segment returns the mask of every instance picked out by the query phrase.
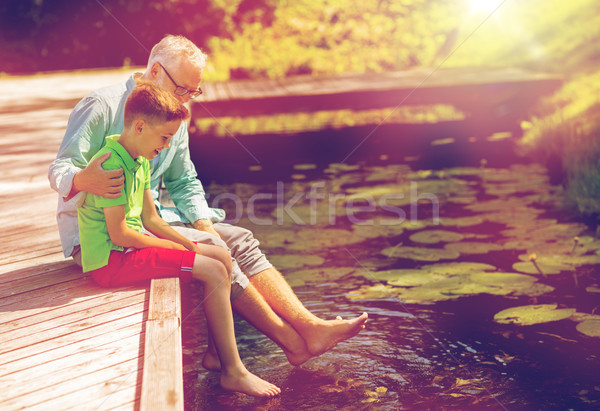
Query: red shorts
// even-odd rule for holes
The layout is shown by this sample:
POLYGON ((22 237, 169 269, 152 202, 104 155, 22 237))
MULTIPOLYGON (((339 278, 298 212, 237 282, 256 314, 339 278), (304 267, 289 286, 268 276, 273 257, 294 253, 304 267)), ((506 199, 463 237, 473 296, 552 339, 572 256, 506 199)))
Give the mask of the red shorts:
POLYGON ((98 269, 89 272, 98 284, 105 287, 110 287, 130 285, 151 279, 170 277, 178 277, 188 283, 192 278, 192 269, 196 253, 192 251, 177 250, 153 247, 138 249, 129 249, 125 251, 112 250, 107 265, 98 269))

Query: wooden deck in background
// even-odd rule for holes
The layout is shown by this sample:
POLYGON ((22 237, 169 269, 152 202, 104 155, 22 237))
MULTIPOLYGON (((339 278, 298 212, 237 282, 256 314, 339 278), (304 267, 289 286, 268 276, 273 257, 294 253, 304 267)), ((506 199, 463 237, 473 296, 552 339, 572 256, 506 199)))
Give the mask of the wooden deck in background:
POLYGON ((470 116, 486 121, 497 121, 506 123, 511 127, 516 122, 526 118, 530 108, 540 97, 555 91, 563 82, 559 76, 530 72, 518 69, 452 68, 435 70, 429 67, 404 71, 364 74, 348 74, 318 77, 306 75, 274 80, 241 80, 203 85, 204 94, 192 106, 194 119, 233 116, 243 117, 275 114, 341 110, 345 109, 358 110, 393 108, 397 106, 443 104, 452 105, 470 116))
MULTIPOLYGON (((180 335, 178 345, 173 347, 172 342, 180 328, 147 325, 151 292, 149 287, 130 287, 108 290, 99 287, 72 262, 63 258, 55 217, 57 195, 49 186, 47 175, 48 166, 55 156, 63 136, 68 117, 76 102, 91 90, 126 80, 130 73, 114 70, 76 74, 70 73, 0 79, 0 228, 0 391, 0 409, 79 410, 139 409, 142 392, 142 369, 155 359, 157 347, 172 358, 181 352, 180 335), (144 352, 149 332, 159 339, 149 354, 144 352)), ((183 409, 181 392, 167 391, 169 404, 159 409, 183 409)), ((146 390, 160 398, 147 397, 146 403, 155 405, 166 399, 144 381, 146 390)), ((171 286, 170 295, 175 295, 171 286)))

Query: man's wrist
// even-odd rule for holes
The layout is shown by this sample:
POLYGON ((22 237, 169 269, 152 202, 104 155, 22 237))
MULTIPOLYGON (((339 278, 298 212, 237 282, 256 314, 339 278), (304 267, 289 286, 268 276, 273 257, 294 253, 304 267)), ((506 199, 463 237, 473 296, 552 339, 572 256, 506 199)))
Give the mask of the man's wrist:
POLYGON ((197 219, 193 224, 194 228, 199 229, 199 230, 212 227, 213 225, 212 221, 208 219, 197 219))
POLYGON ((65 199, 68 201, 76 195, 81 191, 83 191, 80 187, 80 176, 81 171, 79 171, 74 174, 71 184, 71 189, 65 199))

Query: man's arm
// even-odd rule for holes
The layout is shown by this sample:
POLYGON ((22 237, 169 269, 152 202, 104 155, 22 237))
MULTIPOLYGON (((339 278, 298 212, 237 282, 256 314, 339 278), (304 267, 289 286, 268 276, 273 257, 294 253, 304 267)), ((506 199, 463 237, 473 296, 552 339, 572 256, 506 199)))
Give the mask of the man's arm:
POLYGON ((108 155, 100 157, 93 162, 88 164, 89 160, 102 146, 109 127, 108 111, 103 102, 96 97, 89 96, 80 101, 71 114, 64 137, 55 160, 50 165, 48 175, 51 187, 68 201, 80 191, 85 191, 108 198, 117 198, 123 185, 122 170, 114 170, 106 171, 102 169, 101 165, 108 155))
POLYGON ((186 125, 183 123, 183 133, 176 146, 172 146, 171 150, 175 150, 173 160, 164 174, 163 181, 175 205, 186 217, 189 221, 193 222, 193 226, 199 230, 208 232, 218 237, 220 237, 214 229, 213 224, 211 220, 212 212, 205 198, 205 192, 201 183, 197 178, 197 174, 190 157, 188 141, 189 137, 186 125))
POLYGON ((140 233, 130 228, 126 224, 124 205, 116 205, 118 206, 107 207, 103 208, 104 214, 106 220, 108 232, 112 242, 117 245, 125 248, 129 247, 140 248, 156 247, 172 249, 187 250, 182 245, 166 239, 151 237, 140 233))
POLYGON ((65 199, 68 201, 78 193, 83 191, 111 199, 118 198, 121 194, 124 183, 123 169, 111 170, 104 170, 101 164, 111 156, 111 151, 100 156, 91 162, 83 169, 75 173, 72 182, 71 190, 65 199))

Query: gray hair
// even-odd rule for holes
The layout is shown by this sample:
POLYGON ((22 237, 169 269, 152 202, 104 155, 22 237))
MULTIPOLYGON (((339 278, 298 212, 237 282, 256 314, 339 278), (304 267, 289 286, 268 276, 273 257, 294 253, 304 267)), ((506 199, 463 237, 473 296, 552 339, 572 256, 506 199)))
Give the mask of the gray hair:
POLYGON ((170 61, 174 61, 181 57, 187 57, 189 62, 203 70, 206 64, 207 59, 207 55, 200 50, 194 43, 185 37, 180 35, 173 35, 167 34, 163 39, 152 48, 148 61, 147 69, 149 70, 156 61, 166 65, 170 61))

